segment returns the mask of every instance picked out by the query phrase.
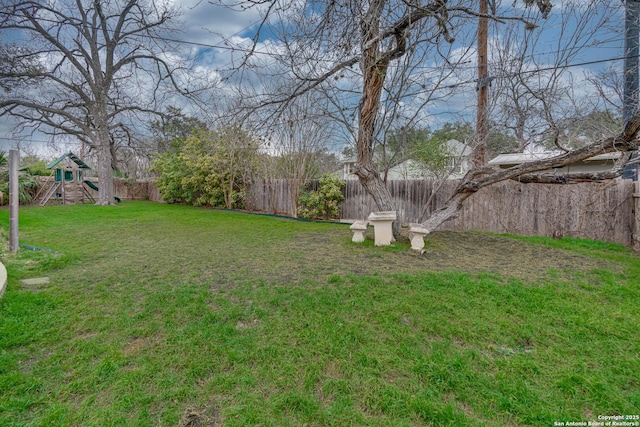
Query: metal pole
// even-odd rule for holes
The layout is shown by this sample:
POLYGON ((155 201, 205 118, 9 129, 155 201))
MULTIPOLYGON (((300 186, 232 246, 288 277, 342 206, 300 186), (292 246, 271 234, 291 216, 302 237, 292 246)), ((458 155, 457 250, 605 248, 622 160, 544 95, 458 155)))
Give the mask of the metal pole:
MULTIPOLYGON (((623 116, 624 127, 626 126, 636 113, 638 107, 639 75, 639 46, 640 42, 639 35, 639 25, 638 20, 640 7, 637 0, 627 0, 625 4, 625 18, 624 63, 623 116)), ((622 177, 637 181, 638 177, 637 169, 637 165, 626 165, 623 171, 622 177)), ((635 152, 633 157, 637 157, 637 152, 635 152)))
POLYGON ((483 15, 479 17, 478 32, 478 64, 477 105, 476 136, 476 145, 473 150, 472 161, 474 167, 483 167, 486 163, 486 150, 488 130, 488 87, 489 83, 488 74, 488 20, 486 16, 488 13, 488 0, 480 0, 479 14, 483 15))
POLYGON ((9 153, 9 193, 10 215, 10 224, 9 249, 11 253, 16 253, 19 247, 18 234, 18 223, 19 201, 18 173, 19 157, 19 150, 12 149, 9 153))

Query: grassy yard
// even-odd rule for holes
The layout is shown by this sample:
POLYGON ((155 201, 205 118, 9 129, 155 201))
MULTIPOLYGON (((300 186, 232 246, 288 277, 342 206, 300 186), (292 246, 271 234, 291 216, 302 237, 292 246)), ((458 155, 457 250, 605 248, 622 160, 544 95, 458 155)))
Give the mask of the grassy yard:
MULTIPOLYGON (((9 273, 8 289, 0 304, 0 426, 551 426, 559 422, 597 421, 599 415, 640 415, 640 257, 616 245, 569 239, 516 238, 478 233, 436 232, 428 241, 425 255, 414 253, 404 241, 387 248, 353 244, 346 225, 302 222, 275 217, 138 202, 100 208, 88 205, 23 208, 20 212, 20 242, 56 252, 20 250, 19 255, 1 254, 9 273), (49 277, 49 284, 24 285, 21 278, 49 277)), ((8 211, 0 211, 4 240, 8 234, 8 211)))

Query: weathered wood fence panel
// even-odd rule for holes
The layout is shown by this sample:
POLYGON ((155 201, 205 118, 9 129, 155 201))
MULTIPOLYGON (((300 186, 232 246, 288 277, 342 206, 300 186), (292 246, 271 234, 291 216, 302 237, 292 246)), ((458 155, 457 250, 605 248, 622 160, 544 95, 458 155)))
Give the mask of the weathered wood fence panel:
MULTIPOLYGON (((446 200, 456 187, 457 182, 451 181, 440 183, 434 181, 418 180, 399 180, 390 182, 386 183, 390 190, 394 202, 397 207, 398 216, 403 223, 418 222, 422 216, 423 210, 426 206, 428 214, 443 205, 446 200)), ((377 210, 373 201, 358 181, 347 181, 345 188, 345 200, 342 205, 342 219, 366 219, 370 212, 377 210)))
MULTIPOLYGON (((633 233, 635 222, 633 206, 634 183, 628 180, 614 180, 601 183, 584 183, 567 185, 523 184, 515 182, 505 182, 483 189, 467 200, 458 218, 445 223, 442 228, 454 230, 482 230, 503 233, 557 237, 565 236, 595 239, 621 243, 627 246, 633 245, 633 233)), ((428 214, 442 206, 457 185, 457 181, 439 182, 421 180, 389 181, 388 186, 398 209, 398 216, 403 223, 419 222, 426 202, 428 214)), ((289 214, 293 213, 288 180, 274 180, 268 183, 258 180, 251 189, 252 210, 289 214)), ((372 199, 364 190, 358 181, 347 181, 341 215, 342 219, 364 219, 376 209, 372 199)))
POLYGON ((258 180, 252 184, 248 192, 247 208, 257 211, 293 215, 295 212, 292 201, 290 189, 290 180, 280 179, 275 180, 258 180))
MULTIPOLYGON (((139 200, 162 201, 154 181, 149 179, 147 180, 135 180, 119 178, 114 178, 114 194, 122 200, 139 200)), ((87 189, 94 198, 97 200, 98 192, 92 189, 88 188, 87 189)), ((98 177, 90 179, 99 187, 100 185, 98 177)))
POLYGON ((627 246, 632 245, 634 223, 633 210, 633 193, 634 183, 628 180, 617 180, 604 183, 584 183, 568 185, 521 184, 516 182, 505 182, 483 189, 467 200, 458 218, 444 224, 443 228, 459 230, 483 230, 504 233, 558 237, 566 236, 601 240, 621 243, 627 246))

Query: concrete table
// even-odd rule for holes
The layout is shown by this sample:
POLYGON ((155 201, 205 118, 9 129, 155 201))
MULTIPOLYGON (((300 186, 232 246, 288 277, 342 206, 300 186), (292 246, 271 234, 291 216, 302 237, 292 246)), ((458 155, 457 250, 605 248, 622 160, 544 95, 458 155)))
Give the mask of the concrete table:
POLYGON ((368 220, 374 227, 375 241, 375 246, 383 246, 390 245, 392 241, 396 241, 393 236, 392 224, 396 219, 396 211, 382 211, 380 212, 373 212, 369 215, 368 220))

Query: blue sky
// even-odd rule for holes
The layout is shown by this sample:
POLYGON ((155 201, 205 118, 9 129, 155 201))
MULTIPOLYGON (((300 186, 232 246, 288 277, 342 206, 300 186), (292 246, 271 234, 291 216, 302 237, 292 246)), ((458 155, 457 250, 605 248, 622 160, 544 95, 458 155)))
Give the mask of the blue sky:
MULTIPOLYGON (((196 56, 200 66, 213 72, 230 68, 233 63, 234 47, 241 50, 248 45, 260 20, 259 11, 255 9, 238 10, 214 5, 204 0, 173 0, 182 8, 184 32, 169 36, 186 43, 178 43, 182 50, 175 53, 182 56, 196 56)), ((432 125, 438 127, 438 121, 469 118, 475 114, 475 84, 469 81, 475 78, 473 48, 469 55, 469 63, 449 80, 449 84, 463 83, 458 93, 448 99, 446 103, 434 104, 429 111, 425 111, 425 117, 434 117, 432 125)), ((581 43, 591 45, 570 61, 573 64, 619 57, 623 55, 623 14, 613 15, 614 21, 609 29, 590 39, 586 37, 581 43), (620 22, 615 22, 616 16, 620 22)), ((534 55, 537 61, 534 67, 542 67, 554 53, 563 49, 557 43, 561 26, 557 23, 559 14, 563 12, 562 5, 555 1, 556 7, 536 47, 534 55)), ((44 135, 37 133, 32 136, 22 135, 12 135, 10 131, 11 123, 5 118, 0 118, 0 149, 6 150, 16 145, 16 136, 23 140, 22 147, 30 147, 33 151, 47 152, 64 150, 68 147, 50 149, 45 148, 47 139, 44 135)), ((570 72, 576 82, 582 86, 576 89, 584 91, 584 96, 589 96, 589 88, 582 84, 585 75, 609 66, 622 67, 622 60, 596 64, 570 67, 570 72)), ((620 11, 620 1, 602 2, 602 8, 615 8, 620 11)), ((461 37, 459 44, 474 42, 468 38, 461 37)), ((511 9, 514 0, 504 0, 503 3, 511 9)), ((500 44, 500 37, 493 33, 494 42, 500 44)), ((261 39, 261 44, 269 41, 264 35, 261 39)), ((236 61, 241 51, 235 50, 236 61)), ((603 14, 608 11, 601 9, 603 14)), ((262 60, 268 61, 268 56, 262 60)))

